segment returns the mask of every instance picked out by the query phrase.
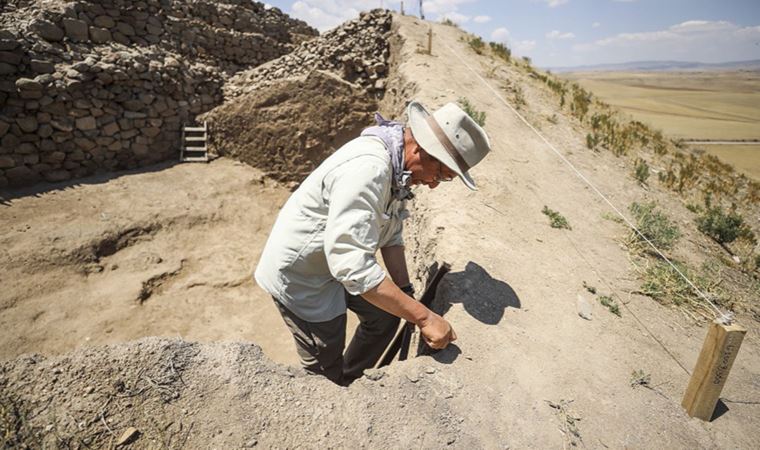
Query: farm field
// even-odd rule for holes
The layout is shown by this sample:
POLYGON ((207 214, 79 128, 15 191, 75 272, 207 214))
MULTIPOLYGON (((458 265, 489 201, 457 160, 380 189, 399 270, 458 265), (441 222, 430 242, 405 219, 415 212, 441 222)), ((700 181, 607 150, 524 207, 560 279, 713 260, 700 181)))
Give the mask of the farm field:
MULTIPOLYGON (((560 74, 565 78, 577 82, 607 103, 618 108, 635 119, 662 130, 671 137, 687 140, 719 140, 723 141, 746 140, 760 140, 760 71, 732 71, 728 72, 642 72, 634 73, 612 72, 593 72, 560 74)), ((695 146, 715 155, 755 179, 760 179, 760 141, 755 144, 727 145, 700 144, 695 146)))

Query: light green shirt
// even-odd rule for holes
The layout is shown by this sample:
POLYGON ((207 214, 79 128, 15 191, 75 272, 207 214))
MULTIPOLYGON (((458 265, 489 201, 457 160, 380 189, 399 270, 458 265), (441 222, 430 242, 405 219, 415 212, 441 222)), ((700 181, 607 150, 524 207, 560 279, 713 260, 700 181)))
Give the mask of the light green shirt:
POLYGON ((314 322, 328 321, 346 312, 345 290, 353 295, 360 295, 377 286, 387 276, 375 257, 378 248, 402 245, 403 221, 408 215, 403 201, 394 200, 391 194, 392 172, 390 156, 382 141, 376 137, 366 136, 354 139, 339 149, 310 174, 288 200, 279 213, 255 271, 255 279, 260 286, 303 320, 314 322))

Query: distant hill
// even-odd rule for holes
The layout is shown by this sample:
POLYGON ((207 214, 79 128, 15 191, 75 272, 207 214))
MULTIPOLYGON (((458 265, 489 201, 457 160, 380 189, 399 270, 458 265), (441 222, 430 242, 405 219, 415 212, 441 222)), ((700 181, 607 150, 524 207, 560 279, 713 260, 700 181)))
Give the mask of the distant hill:
POLYGON ((750 60, 748 61, 740 61, 720 63, 711 63, 676 61, 641 61, 613 64, 588 65, 568 67, 551 67, 546 69, 556 73, 571 72, 606 71, 617 71, 621 72, 638 71, 691 71, 714 70, 760 70, 760 60, 750 60))

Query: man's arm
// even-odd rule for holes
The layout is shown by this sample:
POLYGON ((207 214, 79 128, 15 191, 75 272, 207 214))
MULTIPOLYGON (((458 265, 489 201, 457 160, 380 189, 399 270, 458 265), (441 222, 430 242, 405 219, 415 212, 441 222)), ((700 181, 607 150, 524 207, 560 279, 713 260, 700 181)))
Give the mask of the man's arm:
POLYGON ((450 324, 443 318, 412 298, 403 293, 399 288, 390 278, 386 277, 382 282, 362 295, 367 301, 389 313, 413 323, 419 327, 423 338, 430 347, 436 349, 442 349, 457 338, 456 334, 450 324))
POLYGON ((389 275, 395 284, 400 287, 403 287, 411 284, 405 259, 405 247, 398 245, 396 246, 385 247, 381 249, 382 257, 389 275))

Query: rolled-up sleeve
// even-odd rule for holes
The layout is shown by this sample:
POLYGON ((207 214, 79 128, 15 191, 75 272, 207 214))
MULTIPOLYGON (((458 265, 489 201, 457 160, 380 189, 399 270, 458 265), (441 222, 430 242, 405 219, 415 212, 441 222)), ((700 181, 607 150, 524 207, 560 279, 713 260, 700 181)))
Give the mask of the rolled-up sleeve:
POLYGON ((380 239, 380 247, 404 246, 403 232, 404 226, 403 228, 404 221, 410 216, 409 212, 406 208, 406 201, 395 201, 391 213, 391 219, 387 229, 380 239))
POLYGON ((342 284, 351 295, 361 295, 381 283, 386 275, 375 256, 380 236, 380 221, 389 181, 387 162, 374 156, 369 156, 356 158, 330 171, 324 178, 323 190, 328 206, 328 214, 324 235, 324 248, 328 266, 332 276, 342 284))

